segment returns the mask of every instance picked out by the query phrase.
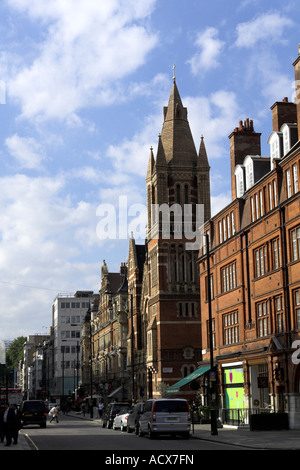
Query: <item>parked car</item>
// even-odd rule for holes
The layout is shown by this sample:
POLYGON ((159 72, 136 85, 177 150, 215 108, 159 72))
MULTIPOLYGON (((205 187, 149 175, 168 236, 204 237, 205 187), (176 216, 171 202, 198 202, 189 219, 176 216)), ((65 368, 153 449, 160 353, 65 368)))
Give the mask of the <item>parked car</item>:
POLYGON ((115 417, 113 421, 113 429, 119 429, 123 432, 127 427, 127 421, 130 411, 127 407, 126 408, 122 408, 118 414, 115 417))
POLYGON ((127 403, 122 403, 116 402, 114 403, 110 403, 104 411, 103 413, 102 422, 102 427, 110 428, 112 427, 115 416, 124 408, 128 410, 130 409, 130 405, 127 403))
POLYGON ((134 430, 136 434, 138 434, 139 422, 141 414, 144 410, 145 402, 139 402, 134 405, 134 406, 128 417, 127 422, 127 432, 130 433, 134 430))
POLYGON ((191 418, 189 405, 186 399, 151 399, 146 402, 144 410, 140 417, 139 428, 139 436, 143 436, 148 433, 150 439, 161 434, 181 435, 188 440, 191 427, 191 418))
POLYGON ((21 423, 22 427, 28 425, 38 424, 42 428, 46 428, 48 409, 44 401, 38 400, 26 400, 22 402, 20 407, 21 423))

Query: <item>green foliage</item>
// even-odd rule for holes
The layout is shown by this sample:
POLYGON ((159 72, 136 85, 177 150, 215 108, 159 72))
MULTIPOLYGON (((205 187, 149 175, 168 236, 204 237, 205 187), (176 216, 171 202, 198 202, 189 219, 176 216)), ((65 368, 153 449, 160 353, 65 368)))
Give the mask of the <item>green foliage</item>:
POLYGON ((16 338, 12 343, 6 354, 6 362, 7 366, 9 369, 13 369, 17 367, 18 362, 22 359, 23 356, 24 344, 26 341, 26 337, 21 336, 21 337, 16 338))

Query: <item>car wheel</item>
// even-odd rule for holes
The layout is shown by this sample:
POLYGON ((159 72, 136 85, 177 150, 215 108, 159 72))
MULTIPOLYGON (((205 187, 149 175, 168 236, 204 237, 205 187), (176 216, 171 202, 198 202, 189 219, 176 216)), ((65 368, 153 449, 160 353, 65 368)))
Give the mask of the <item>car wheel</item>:
POLYGON ((121 427, 120 428, 121 432, 124 432, 125 429, 123 423, 121 423, 121 427))
POLYGON ((150 426, 148 429, 149 439, 154 439, 155 438, 155 434, 152 432, 150 426))
POLYGON ((127 433, 131 433, 132 432, 131 428, 127 425, 127 433))

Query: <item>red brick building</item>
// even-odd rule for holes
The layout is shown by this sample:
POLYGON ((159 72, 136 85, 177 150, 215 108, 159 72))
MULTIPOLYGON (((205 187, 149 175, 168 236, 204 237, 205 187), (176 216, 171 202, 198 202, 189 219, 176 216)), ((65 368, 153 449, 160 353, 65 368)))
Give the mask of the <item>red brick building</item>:
MULTIPOLYGON (((267 408, 277 412, 284 411, 288 413, 290 427, 300 427, 300 368, 297 358, 297 342, 300 338, 300 201, 299 185, 300 163, 300 87, 298 87, 296 103, 291 103, 285 98, 271 107, 273 131, 269 139, 270 157, 261 156, 260 145, 261 134, 255 132, 252 121, 241 122, 229 136, 232 185, 232 202, 205 223, 205 233, 209 234, 210 244, 199 253, 200 292, 202 329, 202 347, 203 359, 199 365, 208 365, 210 360, 209 337, 209 303, 207 288, 209 278, 211 282, 211 301, 214 363, 218 366, 219 390, 219 407, 228 413, 247 421, 249 409, 253 413, 267 408), (206 248, 209 250, 210 269, 208 272, 206 248)), ((294 63, 296 83, 300 83, 300 55, 294 63)))
MULTIPOLYGON (((201 322, 199 304, 199 275, 196 262, 199 251, 190 248, 187 242, 192 240, 185 224, 185 204, 195 208, 197 204, 204 204, 206 218, 210 218, 210 194, 209 167, 203 138, 197 153, 187 118, 187 110, 183 105, 174 79, 168 105, 164 110, 164 122, 158 145, 156 159, 151 148, 146 180, 148 220, 147 242, 145 248, 145 262, 143 268, 140 296, 135 286, 139 287, 140 280, 134 276, 134 270, 138 269, 139 275, 142 270, 138 267, 136 247, 131 240, 130 256, 128 262, 128 277, 129 293, 133 293, 133 304, 137 390, 143 389, 146 397, 152 396, 159 397, 166 387, 188 375, 197 368, 197 364, 201 359, 201 322), (156 214, 153 206, 177 209, 180 213, 179 218, 170 210, 170 220, 165 221, 162 215, 156 214)), ((196 224, 196 214, 192 213, 190 223, 190 228, 196 224)), ((191 389, 187 395, 194 393, 191 389)))

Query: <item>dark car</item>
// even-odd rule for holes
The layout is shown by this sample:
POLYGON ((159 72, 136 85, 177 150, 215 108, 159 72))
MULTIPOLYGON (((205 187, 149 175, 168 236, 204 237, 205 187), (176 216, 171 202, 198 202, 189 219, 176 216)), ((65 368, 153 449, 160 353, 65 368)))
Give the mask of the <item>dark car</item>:
POLYGON ((115 417, 121 410, 122 409, 130 409, 130 405, 127 403, 115 402, 117 403, 110 403, 107 407, 105 411, 103 412, 102 421, 102 427, 111 428, 112 428, 113 422, 115 417))
POLYGON ((37 424, 42 428, 46 428, 47 416, 48 410, 44 402, 40 400, 26 400, 21 403, 20 410, 21 422, 22 426, 37 424))
POLYGON ((140 417, 144 409, 144 402, 139 402, 134 405, 132 412, 129 415, 127 419, 127 432, 130 433, 134 430, 136 434, 138 434, 138 430, 140 417))

